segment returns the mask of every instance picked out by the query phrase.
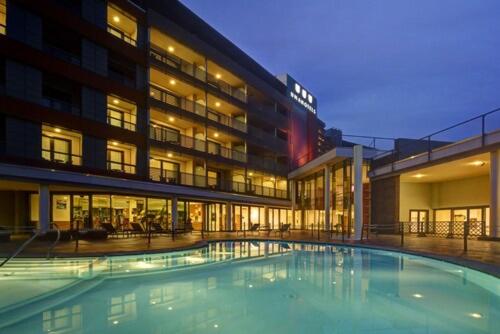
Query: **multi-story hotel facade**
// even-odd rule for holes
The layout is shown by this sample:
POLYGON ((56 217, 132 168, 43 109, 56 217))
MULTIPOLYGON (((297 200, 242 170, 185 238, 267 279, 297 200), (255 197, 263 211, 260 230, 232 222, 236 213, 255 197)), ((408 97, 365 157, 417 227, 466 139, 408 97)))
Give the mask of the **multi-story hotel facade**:
POLYGON ((293 109, 286 85, 177 1, 74 0, 68 1, 48 1, 0 0, 0 158, 2 221, 17 226, 37 226, 46 231, 52 222, 60 229, 71 229, 77 222, 81 228, 96 228, 103 223, 111 223, 118 229, 147 217, 154 217, 167 228, 180 227, 190 220, 195 230, 217 231, 245 229, 256 222, 274 229, 280 224, 291 223, 292 215, 287 176, 290 164, 290 114, 293 109))

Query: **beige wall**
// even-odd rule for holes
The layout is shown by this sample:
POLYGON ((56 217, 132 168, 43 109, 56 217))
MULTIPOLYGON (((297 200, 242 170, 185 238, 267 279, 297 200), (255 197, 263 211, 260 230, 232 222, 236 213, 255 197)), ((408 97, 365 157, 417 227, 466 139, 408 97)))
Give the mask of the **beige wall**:
POLYGON ((489 176, 482 176, 444 182, 428 183, 415 183, 401 182, 400 187, 400 208, 399 213, 401 222, 409 220, 409 210, 414 209, 429 210, 430 217, 432 217, 432 209, 459 207, 482 206, 489 206, 489 198, 490 194, 489 187, 489 176))

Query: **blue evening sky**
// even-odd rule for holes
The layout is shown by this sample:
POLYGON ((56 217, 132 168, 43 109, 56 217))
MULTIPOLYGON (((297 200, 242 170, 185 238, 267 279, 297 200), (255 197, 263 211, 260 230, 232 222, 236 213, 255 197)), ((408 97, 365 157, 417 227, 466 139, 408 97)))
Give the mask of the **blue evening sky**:
POLYGON ((182 0, 183 3, 275 75, 288 72, 318 97, 318 115, 329 126, 337 127, 350 134, 418 137, 500 106, 500 0, 309 0, 182 0))

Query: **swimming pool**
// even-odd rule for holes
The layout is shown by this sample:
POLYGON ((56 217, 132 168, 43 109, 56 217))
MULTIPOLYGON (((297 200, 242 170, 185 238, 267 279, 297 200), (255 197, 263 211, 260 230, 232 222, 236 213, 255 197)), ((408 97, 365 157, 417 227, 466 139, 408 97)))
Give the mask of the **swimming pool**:
POLYGON ((500 280, 477 271, 430 259, 398 253, 369 249, 298 243, 229 241, 211 243, 206 247, 181 252, 100 258, 79 258, 50 260, 16 259, 0 270, 0 333, 288 333, 498 333, 500 314, 500 280))

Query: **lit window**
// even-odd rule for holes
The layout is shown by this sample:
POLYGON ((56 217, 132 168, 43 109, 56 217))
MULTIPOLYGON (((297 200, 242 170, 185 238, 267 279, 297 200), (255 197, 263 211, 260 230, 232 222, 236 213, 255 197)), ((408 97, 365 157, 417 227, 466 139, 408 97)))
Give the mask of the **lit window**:
POLYGON ((135 18, 125 12, 118 7, 110 3, 107 8, 107 18, 108 32, 113 35, 119 38, 132 45, 137 46, 137 34, 138 26, 135 18))

